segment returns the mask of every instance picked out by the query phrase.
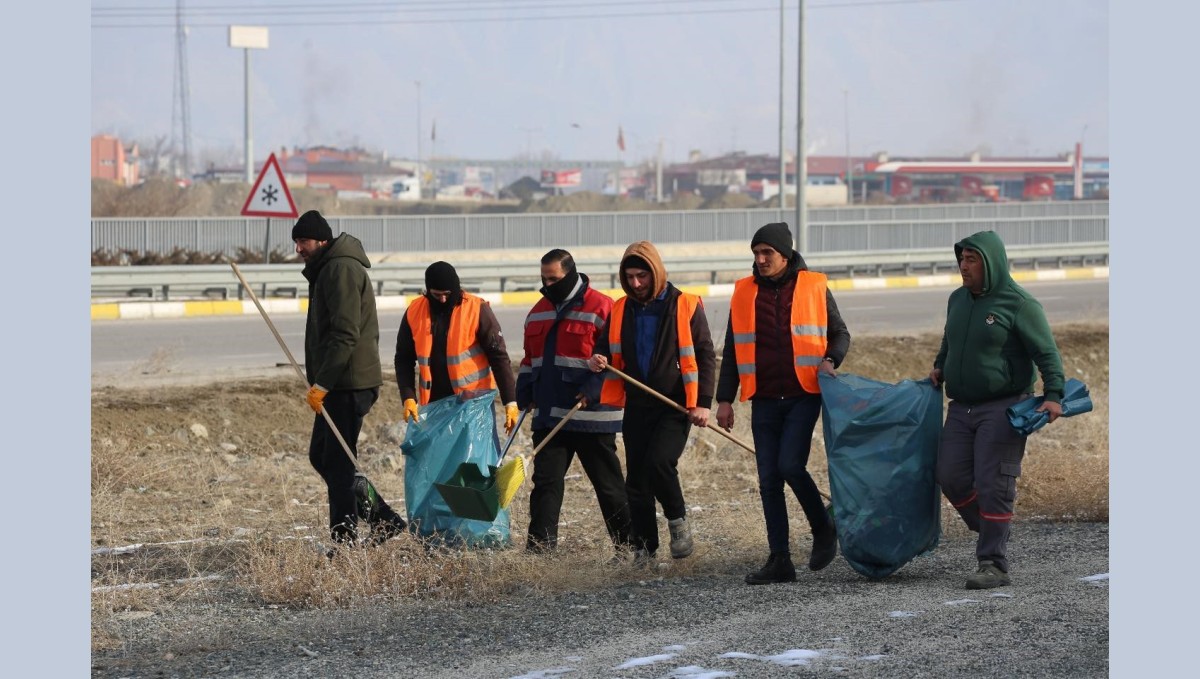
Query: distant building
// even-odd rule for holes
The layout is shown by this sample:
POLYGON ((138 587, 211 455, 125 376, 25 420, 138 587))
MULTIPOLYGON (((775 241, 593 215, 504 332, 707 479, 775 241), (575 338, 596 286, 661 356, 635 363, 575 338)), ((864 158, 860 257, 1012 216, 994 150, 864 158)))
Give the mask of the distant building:
POLYGON ((141 180, 139 175, 140 165, 138 146, 134 144, 127 148, 122 143, 120 139, 111 135, 96 135, 91 138, 91 178, 109 180, 121 185, 130 186, 138 184, 141 180))

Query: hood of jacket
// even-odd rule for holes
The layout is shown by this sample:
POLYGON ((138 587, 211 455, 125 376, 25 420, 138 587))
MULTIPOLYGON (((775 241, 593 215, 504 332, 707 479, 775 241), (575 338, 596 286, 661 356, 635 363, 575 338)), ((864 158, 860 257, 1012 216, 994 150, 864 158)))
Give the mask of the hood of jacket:
POLYGON ((639 257, 649 265, 652 281, 652 292, 651 299, 655 299, 665 290, 667 283, 667 274, 661 256, 654 245, 648 241, 638 241, 629 245, 622 256, 619 277, 621 286, 626 295, 632 299, 636 299, 624 276, 624 271, 626 267, 626 260, 632 256, 639 257))
POLYGON ((955 244, 954 249, 957 262, 961 262, 963 249, 968 248, 979 252, 983 261, 984 275, 984 284, 980 294, 985 295, 1003 286, 1011 279, 1005 246, 1003 242, 997 233, 991 230, 978 232, 967 237, 955 244))
POLYGON ((342 233, 323 248, 304 266, 303 273, 304 277, 311 282, 315 280, 320 270, 328 263, 334 259, 342 257, 348 257, 356 260, 365 268, 370 268, 371 264, 359 239, 347 233, 342 233))

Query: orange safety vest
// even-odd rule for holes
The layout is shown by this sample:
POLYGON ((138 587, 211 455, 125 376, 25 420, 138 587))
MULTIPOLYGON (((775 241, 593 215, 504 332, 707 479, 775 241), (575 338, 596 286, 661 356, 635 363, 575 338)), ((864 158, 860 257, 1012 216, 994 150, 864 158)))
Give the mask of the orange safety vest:
MULTIPOLYGON (((486 303, 482 298, 463 291, 463 301, 452 310, 446 340, 446 362, 450 381, 455 394, 467 390, 483 390, 497 388, 486 354, 477 341, 481 306, 486 303)), ((419 371, 419 404, 424 405, 429 402, 432 385, 430 358, 433 344, 431 316, 428 299, 422 295, 414 300, 405 314, 413 336, 419 371)))
MULTIPOLYGON (((826 301, 827 277, 823 274, 804 270, 798 272, 793 296, 790 323, 794 361, 793 366, 800 385, 809 393, 820 393, 818 370, 827 349, 827 306, 826 301)), ((758 287, 752 275, 736 281, 730 310, 736 360, 741 390, 740 400, 744 401, 752 397, 756 390, 755 342, 756 338, 755 305, 758 287)))
MULTIPOLYGON (((697 307, 702 305, 700 297, 689 293, 681 293, 678 298, 676 311, 677 337, 679 352, 679 365, 684 388, 686 407, 690 409, 697 406, 699 389, 699 372, 690 324, 697 307)), ((611 356, 611 365, 619 370, 624 370, 625 366, 621 344, 621 333, 626 297, 622 297, 614 304, 610 318, 609 333, 608 337, 611 356)), ((602 387, 601 404, 624 408, 625 402, 624 379, 610 372, 606 377, 602 387)))

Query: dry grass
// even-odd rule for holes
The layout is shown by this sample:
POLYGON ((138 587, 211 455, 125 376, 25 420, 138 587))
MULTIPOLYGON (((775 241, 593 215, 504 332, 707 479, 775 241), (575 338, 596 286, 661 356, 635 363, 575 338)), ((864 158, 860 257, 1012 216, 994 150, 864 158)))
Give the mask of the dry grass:
MULTIPOLYGON (((324 486, 307 461, 308 432, 312 419, 292 378, 214 386, 93 392, 92 414, 93 647, 120 649, 135 618, 179 606, 254 608, 352 608, 371 602, 420 598, 487 601, 606 587, 650 575, 607 565, 611 552, 591 486, 576 462, 568 473, 558 554, 532 557, 519 549, 455 551, 403 536, 376 548, 343 551, 330 563, 318 548, 327 526, 324 486), (139 548, 102 552, 138 544, 139 548)), ((1049 426, 1030 437, 1017 506, 1019 520, 1108 520, 1108 331, 1106 326, 1066 326, 1056 330, 1067 373, 1088 383, 1096 410, 1049 426)), ((752 456, 713 432, 696 432, 679 468, 698 544, 691 559, 661 562, 656 576, 673 577, 730 571, 756 563, 764 551, 765 537, 752 456)), ((367 423, 359 448, 367 473, 393 506, 403 506, 402 408, 395 390, 385 388, 367 423)), ((887 381, 924 377, 936 348, 937 337, 857 337, 843 371, 887 381)), ((513 543, 521 546, 528 521, 527 485, 510 508, 513 543)), ((809 466, 820 487, 829 488, 824 451, 818 429, 809 466)), ((799 504, 788 499, 799 552, 808 540, 799 504)), ((944 505, 942 530, 950 535, 965 531, 954 512, 944 505)), ((739 404, 736 437, 750 441, 748 407, 739 404)), ((527 431, 520 434, 514 450, 531 450, 527 431)))

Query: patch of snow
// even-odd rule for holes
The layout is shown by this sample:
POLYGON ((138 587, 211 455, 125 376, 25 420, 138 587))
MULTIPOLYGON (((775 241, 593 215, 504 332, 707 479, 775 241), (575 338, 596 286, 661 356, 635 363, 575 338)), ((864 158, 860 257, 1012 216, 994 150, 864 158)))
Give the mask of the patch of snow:
POLYGON ((1105 581, 1109 580, 1109 573, 1101 573, 1103 574, 1098 574, 1079 578, 1080 581, 1091 583, 1105 581))
POLYGON ((969 599, 961 599, 959 600, 953 600, 944 602, 945 605, 959 605, 973 603, 981 603, 981 600, 969 599))
POLYGON ((1001 592, 991 593, 990 596, 992 598, 1013 598, 1013 595, 1011 594, 1001 592))
POLYGON ((915 617, 921 612, 915 612, 895 610, 888 613, 888 617, 893 618, 900 618, 915 617))
POLYGON ((661 649, 665 652, 680 652, 686 650, 685 646, 676 644, 676 645, 665 646, 661 649))
POLYGON ((667 653, 631 659, 613 669, 630 669, 636 667, 649 665, 673 659, 677 655, 673 653, 667 653))

